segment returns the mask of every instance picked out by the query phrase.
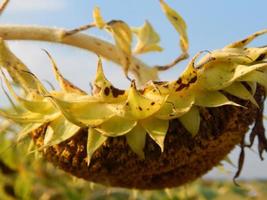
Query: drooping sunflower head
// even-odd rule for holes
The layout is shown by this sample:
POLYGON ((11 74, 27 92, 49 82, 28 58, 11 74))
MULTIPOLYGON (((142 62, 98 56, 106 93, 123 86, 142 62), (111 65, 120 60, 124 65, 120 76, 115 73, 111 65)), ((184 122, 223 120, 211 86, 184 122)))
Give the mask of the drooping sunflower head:
MULTIPOLYGON (((141 86, 137 86, 137 80, 132 80, 129 89, 123 90, 114 87, 105 75, 102 66, 101 58, 99 58, 92 92, 89 94, 74 85, 63 77, 49 53, 47 53, 52 63, 54 74, 60 86, 58 91, 46 89, 42 83, 8 48, 2 39, 0 45, 0 60, 2 77, 18 108, 11 113, 4 109, 0 109, 0 115, 16 122, 21 125, 22 129, 18 134, 18 141, 22 140, 27 137, 42 137, 42 142, 37 144, 38 150, 49 152, 49 148, 68 144, 78 135, 84 134, 81 140, 87 140, 82 143, 87 155, 83 158, 86 162, 85 170, 98 167, 90 162, 100 148, 105 153, 114 139, 123 138, 124 142, 137 157, 136 165, 147 166, 151 156, 146 150, 151 142, 159 149, 161 158, 168 162, 168 157, 164 154, 166 141, 167 134, 174 131, 179 127, 185 130, 190 138, 198 137, 203 128, 208 117, 216 117, 203 114, 213 108, 220 108, 224 106, 230 106, 245 109, 241 101, 249 102, 256 108, 262 109, 258 99, 254 99, 258 85, 267 89, 267 47, 247 48, 246 45, 256 37, 267 32, 267 30, 255 33, 244 40, 236 42, 216 51, 210 52, 197 62, 197 60, 202 52, 196 55, 190 62, 180 77, 170 82, 163 82, 152 80, 141 86), (6 72, 19 87, 23 90, 23 94, 19 94, 6 76, 6 72), (174 127, 175 122, 179 124, 174 127)), ((105 23, 97 8, 94 12, 95 20, 95 26, 101 29, 105 29, 113 35, 121 62, 127 76, 133 59, 131 45, 132 33, 136 34, 139 40, 135 49, 137 53, 152 51, 160 51, 159 38, 151 25, 147 21, 142 28, 131 30, 125 22, 115 20, 105 23)), ((188 40, 186 32, 186 26, 182 18, 163 1, 160 1, 163 9, 169 19, 180 34, 180 44, 184 56, 188 53, 188 40)), ((129 187, 138 187, 137 183, 122 185, 123 181, 113 182, 108 177, 104 180, 93 179, 93 181, 129 187)), ((158 166, 158 170, 162 170, 163 177, 175 169, 164 169, 164 166, 158 166)), ((145 75, 137 71, 140 77, 139 84, 143 83, 145 75)), ((260 151, 267 148, 267 145, 263 142, 260 151)), ((62 150, 61 155, 66 156, 70 152, 62 150)), ((84 176, 76 171, 75 175, 82 177, 84 176)), ((154 73, 160 68, 156 68, 150 71, 154 73)), ((150 176, 152 182, 157 175, 150 176)), ((90 180, 90 175, 85 175, 85 178, 90 180)), ((205 127, 211 131, 212 127, 205 127)), ((260 136, 265 141, 265 136, 260 136)), ((188 178, 189 182, 194 178, 188 178)), ((247 122, 247 126, 252 122, 247 122)), ((209 167, 203 171, 208 171, 209 167)))

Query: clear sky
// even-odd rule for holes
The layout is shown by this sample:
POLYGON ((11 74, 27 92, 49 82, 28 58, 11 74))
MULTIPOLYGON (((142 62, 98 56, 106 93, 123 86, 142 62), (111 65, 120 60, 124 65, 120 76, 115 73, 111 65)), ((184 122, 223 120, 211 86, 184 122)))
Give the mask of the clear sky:
MULTIPOLYGON (((11 2, 4 14, 0 16, 0 24, 32 24, 70 28, 74 28, 92 21, 91 13, 94 6, 99 6, 105 19, 109 20, 114 19, 121 19, 133 26, 141 26, 145 20, 149 20, 156 30, 161 36, 161 45, 166 50, 162 53, 152 53, 148 55, 141 56, 149 65, 168 63, 179 54, 178 41, 178 35, 167 21, 161 10, 157 0, 10 0, 11 2)), ((183 16, 187 23, 190 42, 190 54, 192 55, 201 50, 212 50, 220 48, 234 41, 242 38, 256 31, 267 28, 267 0, 220 0, 222 1, 203 0, 199 1, 195 0, 167 0, 165 1, 178 11, 183 16)), ((56 83, 52 77, 51 68, 48 58, 41 49, 47 49, 55 59, 60 69, 66 77, 84 89, 89 89, 89 82, 93 80, 96 64, 96 55, 76 49, 58 45, 35 42, 10 42, 11 49, 41 78, 56 83)), ((243 178, 260 177, 258 178, 267 177, 266 171, 267 167, 267 161, 260 162, 257 155, 251 151, 247 150, 246 161, 242 175, 243 178)), ((125 87, 130 83, 123 77, 122 71, 110 62, 105 62, 105 70, 108 77, 116 86, 125 87)), ((184 68, 187 62, 187 60, 174 68, 160 75, 162 79, 169 80, 176 79, 184 68)), ((88 34, 96 35, 105 40, 111 41, 110 37, 103 33, 89 30, 88 34)), ((251 45, 267 45, 267 36, 263 36, 251 45)), ((234 151, 230 157, 236 158, 238 151, 234 151)), ((218 177, 218 172, 214 171, 209 175, 218 177)), ((232 167, 230 170, 235 171, 232 167)))

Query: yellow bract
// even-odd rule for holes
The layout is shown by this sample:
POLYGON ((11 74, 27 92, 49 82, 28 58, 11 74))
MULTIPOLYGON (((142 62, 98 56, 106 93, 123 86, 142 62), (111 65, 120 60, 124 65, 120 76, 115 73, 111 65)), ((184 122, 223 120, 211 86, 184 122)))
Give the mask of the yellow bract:
MULTIPOLYGON (((43 128, 45 132, 43 148, 63 142, 75 135, 82 129, 88 129, 87 150, 88 165, 93 154, 110 137, 125 136, 130 147, 140 158, 145 159, 145 151, 146 137, 150 137, 164 152, 164 143, 169 127, 169 121, 176 118, 193 137, 199 133, 203 108, 217 107, 227 105, 242 106, 227 98, 230 94, 240 99, 247 100, 258 106, 253 96, 257 88, 257 84, 262 85, 267 90, 267 47, 251 48, 245 48, 246 45, 260 35, 267 33, 267 29, 251 35, 247 38, 229 45, 219 50, 210 52, 199 61, 197 61, 202 51, 195 55, 179 78, 170 82, 164 82, 152 80, 138 89, 133 79, 129 90, 122 90, 115 88, 105 76, 100 57, 98 65, 91 96, 63 77, 50 54, 46 52, 52 63, 54 73, 60 87, 60 91, 48 91, 37 77, 9 50, 4 41, 0 39, 0 65, 3 79, 9 91, 20 106, 18 110, 11 112, 10 110, 0 109, 0 116, 15 121, 23 127, 18 136, 18 142, 38 129, 43 128), (17 94, 12 85, 5 74, 6 70, 18 87, 24 90, 25 94, 17 94)), ((94 23, 90 25, 109 32, 114 39, 118 57, 126 74, 132 63, 132 50, 133 32, 137 37, 137 44, 134 53, 143 53, 163 50, 159 45, 160 38, 148 21, 140 28, 132 30, 127 23, 120 20, 113 20, 106 23, 100 14, 100 10, 96 7, 93 13, 94 23)), ((187 54, 188 48, 187 28, 185 22, 180 15, 166 4, 164 0, 160 0, 162 9, 171 23, 180 35, 180 44, 183 54, 187 54)), ((146 71, 134 65, 135 73, 144 78, 149 73, 157 75, 157 68, 152 68, 146 71)))
POLYGON ((134 53, 138 54, 145 53, 153 51, 161 51, 163 50, 158 44, 160 40, 160 38, 158 34, 156 33, 151 24, 147 21, 146 21, 144 25, 141 28, 133 29, 133 32, 137 35, 138 41, 138 42, 135 48, 134 53))
POLYGON ((90 165, 90 161, 93 154, 107 139, 107 137, 103 135, 93 128, 89 128, 88 130, 87 147, 87 156, 88 162, 87 160, 88 166, 90 165))
POLYGON ((102 16, 101 17, 100 9, 99 7, 95 7, 93 11, 93 17, 95 25, 99 28, 102 29, 104 28, 106 24, 102 16))
POLYGON ((187 52, 189 47, 188 40, 187 31, 187 27, 185 22, 181 16, 174 10, 169 6, 166 4, 164 0, 160 0, 160 2, 162 9, 169 20, 174 27, 180 35, 180 45, 183 52, 187 52))

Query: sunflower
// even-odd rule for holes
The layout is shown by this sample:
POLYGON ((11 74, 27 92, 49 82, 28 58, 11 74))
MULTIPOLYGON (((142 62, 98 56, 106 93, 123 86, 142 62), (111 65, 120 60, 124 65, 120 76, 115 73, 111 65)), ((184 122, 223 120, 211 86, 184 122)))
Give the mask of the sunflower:
MULTIPOLYGON (((60 91, 48 90, 42 83, 9 49, 2 39, 0 45, 0 60, 2 77, 17 106, 13 113, 4 109, 0 109, 0 115, 5 118, 10 119, 21 125, 22 129, 18 134, 18 142, 30 136, 36 144, 36 150, 41 151, 46 158, 55 165, 78 177, 107 185, 145 189, 152 189, 182 185, 199 177, 221 162, 237 144, 241 144, 241 151, 238 171, 235 178, 239 175, 243 164, 245 143, 244 138, 249 126, 254 123, 254 128, 250 136, 251 146, 257 136, 259 140, 259 153, 262 157, 263 150, 267 151, 267 142, 262 124, 263 116, 263 105, 267 87, 267 47, 246 47, 253 39, 267 32, 263 30, 252 35, 245 39, 231 44, 219 50, 209 52, 199 59, 204 52, 199 52, 189 63, 185 70, 176 80, 168 82, 151 80, 140 87, 141 80, 131 80, 131 85, 129 89, 123 90, 114 87, 104 74, 100 56, 91 94, 85 92, 63 77, 51 55, 46 52, 51 61, 55 76, 60 86, 60 91), (6 72, 24 93, 18 94, 11 82, 7 77, 6 72)), ((114 38, 117 49, 117 55, 122 58, 121 63, 127 77, 132 62, 132 53, 131 49, 132 31, 136 34, 139 40, 135 52, 160 51, 159 39, 152 26, 147 22, 139 29, 131 30, 125 22, 117 20, 105 22, 97 7, 94 11, 95 22, 92 26, 109 31, 114 38)), ((181 57, 186 59, 188 48, 188 40, 186 32, 186 25, 181 16, 168 6, 164 1, 160 1, 162 7, 168 18, 180 34, 180 45, 183 53, 181 57)), ((152 70, 161 70, 159 66, 152 70)), ((63 37, 74 33, 70 32, 63 37)))

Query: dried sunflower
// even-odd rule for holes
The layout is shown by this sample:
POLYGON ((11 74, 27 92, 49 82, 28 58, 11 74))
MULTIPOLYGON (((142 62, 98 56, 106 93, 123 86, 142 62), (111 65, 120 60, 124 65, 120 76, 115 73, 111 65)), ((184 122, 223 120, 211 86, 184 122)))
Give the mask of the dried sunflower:
MULTIPOLYGON (((250 135, 250 147, 253 143, 255 138, 259 138, 259 153, 262 158, 263 150, 267 151, 267 142, 264 131, 263 122, 263 105, 267 88, 267 47, 246 47, 253 39, 267 32, 263 30, 254 34, 243 40, 231 44, 219 50, 211 52, 198 61, 197 60, 202 52, 198 53, 189 63, 185 70, 177 80, 169 82, 163 82, 152 80, 138 88, 135 80, 131 80, 131 87, 127 90, 116 89, 105 76, 100 57, 98 64, 96 76, 93 86, 92 94, 88 94, 71 83, 62 76, 51 56, 47 53, 52 62, 54 72, 60 86, 60 91, 48 91, 41 82, 8 48, 2 39, 0 45, 0 64, 17 84, 24 90, 24 95, 17 94, 2 69, 2 78, 19 107, 13 114, 1 108, 0 115, 21 124, 23 128, 18 134, 18 142, 29 135, 36 144, 37 150, 41 151, 46 159, 62 169, 78 177, 107 185, 143 189, 152 189, 178 186, 194 180, 204 174, 212 168, 220 163, 237 144, 241 144, 241 151, 238 170, 235 179, 240 173, 244 159, 245 137, 250 125, 254 123, 254 127, 250 135)), ((140 67, 133 56, 131 45, 134 32, 138 38, 136 52, 160 51, 159 37, 148 22, 142 28, 132 30, 125 22, 117 20, 105 22, 97 7, 94 11, 94 23, 86 27, 95 27, 106 30, 114 37, 116 46, 111 49, 118 58, 117 62, 121 64, 128 77, 128 69, 137 75, 138 84, 142 84, 150 77, 155 77, 160 67, 148 69, 140 67)), ((187 57, 188 45, 188 40, 185 23, 181 16, 161 0, 162 8, 168 18, 180 35, 180 46, 183 53, 173 64, 187 57)), ((81 39, 83 35, 75 35, 76 31, 62 32, 55 36, 55 41, 71 44, 72 39, 81 39)), ((105 50, 95 50, 98 54, 106 55, 105 50)), ((100 49, 103 42, 97 44, 100 49)), ((11 33, 9 29, 5 37, 11 33)))

